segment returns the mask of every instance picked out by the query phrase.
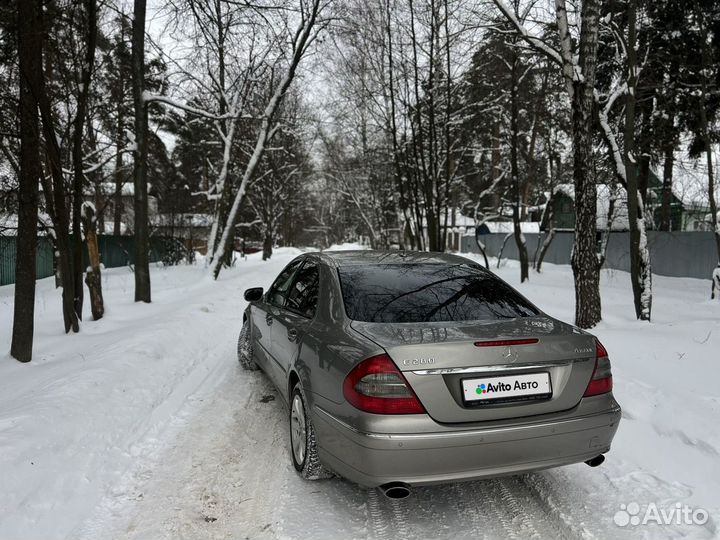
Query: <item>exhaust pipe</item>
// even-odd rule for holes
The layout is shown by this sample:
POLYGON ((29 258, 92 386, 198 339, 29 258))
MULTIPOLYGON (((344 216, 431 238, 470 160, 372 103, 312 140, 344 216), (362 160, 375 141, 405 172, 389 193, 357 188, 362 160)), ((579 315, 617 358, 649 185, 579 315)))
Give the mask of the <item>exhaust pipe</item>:
POLYGON ((585 461, 586 464, 591 467, 597 467, 602 464, 605 460, 605 456, 601 454, 589 460, 585 461))
POLYGON ((404 483, 400 482, 391 482, 378 487, 387 498, 397 500, 407 498, 410 494, 410 486, 404 483))

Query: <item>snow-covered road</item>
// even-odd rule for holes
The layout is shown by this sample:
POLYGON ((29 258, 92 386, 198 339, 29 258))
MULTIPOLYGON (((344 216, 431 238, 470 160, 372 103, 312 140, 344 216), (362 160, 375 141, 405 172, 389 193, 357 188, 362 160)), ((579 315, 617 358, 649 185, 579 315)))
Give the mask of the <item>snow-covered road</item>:
MULTIPOLYGON (((406 501, 392 501, 339 479, 308 483, 296 476, 288 455, 286 410, 262 373, 241 371, 235 359, 235 342, 244 305, 240 295, 246 286, 267 284, 296 251, 286 248, 265 264, 255 256, 211 283, 200 268, 184 267, 153 270, 154 304, 147 306, 132 304, 132 274, 122 268, 105 273, 104 283, 108 309, 103 322, 85 322, 80 336, 63 336, 57 296, 49 279, 39 283, 36 358, 26 367, 0 357, 0 538, 380 538, 716 538, 719 513, 720 392, 715 380, 720 374, 720 302, 709 303, 707 281, 655 278, 654 323, 633 321, 627 273, 603 273, 603 321, 597 331, 613 359, 617 398, 624 407, 624 419, 605 465, 594 470, 582 464, 529 475, 416 489, 406 501), (650 503, 667 512, 679 503, 709 512, 706 525, 617 525, 613 518, 630 503, 638 503, 641 518, 650 503)), ((573 293, 570 269, 548 265, 543 275, 532 274, 530 284, 517 285, 519 272, 512 262, 497 272, 549 313, 565 320, 573 319, 573 293)), ((0 287, 0 350, 8 350, 13 290, 0 287)))
POLYGON ((604 494, 593 495, 593 486, 605 487, 606 479, 587 485, 594 473, 584 466, 542 474, 417 489, 411 498, 400 502, 387 500, 375 490, 364 490, 338 478, 311 484, 300 479, 290 464, 287 452, 287 421, 284 406, 269 397, 277 395, 264 376, 257 373, 246 374, 238 368, 228 370, 227 377, 204 406, 182 424, 181 433, 151 472, 145 464, 137 473, 137 483, 119 499, 115 495, 79 534, 91 538, 106 537, 134 539, 157 538, 375 538, 379 539, 428 538, 608 538, 616 535, 612 521, 604 524, 594 509, 606 507, 604 494))

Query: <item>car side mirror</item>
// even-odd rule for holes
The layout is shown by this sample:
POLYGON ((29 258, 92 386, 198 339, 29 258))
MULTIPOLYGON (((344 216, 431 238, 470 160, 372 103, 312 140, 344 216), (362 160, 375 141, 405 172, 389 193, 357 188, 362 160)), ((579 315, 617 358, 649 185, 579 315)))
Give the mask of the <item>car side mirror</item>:
POLYGON ((245 290, 244 295, 244 299, 249 302, 255 302, 261 300, 263 295, 264 291, 262 287, 256 287, 250 288, 245 290))

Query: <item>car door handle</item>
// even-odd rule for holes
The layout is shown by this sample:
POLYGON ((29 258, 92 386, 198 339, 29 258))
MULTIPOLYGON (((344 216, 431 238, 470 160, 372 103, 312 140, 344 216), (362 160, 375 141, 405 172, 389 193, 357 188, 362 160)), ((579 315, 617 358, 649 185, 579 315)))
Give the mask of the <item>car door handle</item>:
POLYGON ((296 340, 298 335, 298 333, 296 329, 294 328, 290 328, 288 331, 288 339, 292 341, 296 340))

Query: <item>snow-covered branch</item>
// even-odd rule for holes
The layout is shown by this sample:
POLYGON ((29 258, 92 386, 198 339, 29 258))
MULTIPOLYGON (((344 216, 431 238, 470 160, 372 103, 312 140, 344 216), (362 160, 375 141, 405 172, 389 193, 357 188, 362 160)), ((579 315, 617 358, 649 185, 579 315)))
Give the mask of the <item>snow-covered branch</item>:
POLYGON ((515 14, 512 8, 506 4, 504 0, 493 0, 494 3, 507 19, 515 28, 519 36, 535 49, 544 54, 554 62, 561 66, 563 65, 563 59, 558 51, 549 45, 542 39, 529 33, 526 27, 520 21, 515 14))
POLYGON ((219 114, 192 106, 166 96, 155 94, 145 91, 143 95, 145 103, 163 103, 192 114, 213 120, 225 120, 243 118, 253 119, 252 115, 243 115, 234 110, 224 114, 219 114))

